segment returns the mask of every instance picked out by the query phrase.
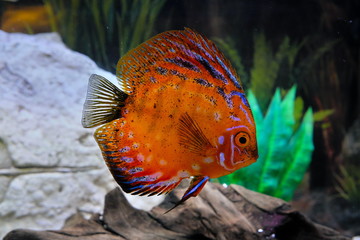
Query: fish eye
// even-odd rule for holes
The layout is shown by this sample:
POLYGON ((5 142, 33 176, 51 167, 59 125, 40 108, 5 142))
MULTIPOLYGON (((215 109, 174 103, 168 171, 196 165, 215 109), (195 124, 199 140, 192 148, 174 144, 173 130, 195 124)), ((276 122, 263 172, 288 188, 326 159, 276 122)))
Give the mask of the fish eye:
POLYGON ((234 141, 235 139, 235 144, 239 146, 240 147, 244 147, 248 145, 250 141, 250 135, 245 132, 238 132, 235 136, 234 141))

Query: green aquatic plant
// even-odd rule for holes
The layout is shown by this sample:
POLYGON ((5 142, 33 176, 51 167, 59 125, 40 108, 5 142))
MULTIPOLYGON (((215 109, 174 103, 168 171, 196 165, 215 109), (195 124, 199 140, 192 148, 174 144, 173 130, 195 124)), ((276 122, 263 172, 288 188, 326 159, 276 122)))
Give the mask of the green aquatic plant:
POLYGON ((166 0, 109 0, 105 1, 91 0, 71 0, 67 1, 57 0, 44 0, 44 5, 47 10, 52 30, 58 32, 61 36, 66 45, 75 50, 83 53, 89 56, 102 67, 106 69, 114 72, 115 68, 114 63, 129 50, 138 45, 150 37, 153 33, 155 21, 166 0))
POLYGON ((311 160, 313 148, 313 116, 311 107, 307 110, 302 119, 295 120, 296 113, 295 106, 296 87, 294 86, 288 92, 282 100, 280 90, 276 89, 275 93, 268 108, 266 115, 263 114, 256 98, 252 90, 248 94, 248 98, 254 117, 257 128, 257 133, 259 157, 257 162, 245 168, 239 170, 229 175, 218 178, 219 183, 234 184, 238 184, 253 190, 281 198, 285 200, 291 200, 295 190, 302 180, 311 160))
POLYGON ((121 13, 116 15, 117 19, 118 34, 119 34, 118 38, 121 39, 120 52, 120 56, 123 56, 129 50, 134 48, 144 41, 150 38, 153 34, 154 25, 157 18, 160 12, 166 1, 167 0, 121 0, 121 13))
POLYGON ((249 75, 245 69, 244 65, 243 65, 241 56, 236 47, 236 46, 235 42, 233 38, 228 37, 225 39, 219 38, 215 38, 213 39, 214 41, 217 45, 224 53, 233 65, 237 72, 241 77, 241 81, 246 90, 247 89, 248 89, 250 82, 249 75))
MULTIPOLYGON (((346 108, 349 99, 345 93, 350 92, 352 76, 354 76, 352 64, 349 62, 354 62, 350 52, 342 40, 317 39, 318 37, 310 35, 298 44, 291 42, 289 43, 294 46, 289 48, 288 57, 283 58, 275 78, 273 86, 287 88, 292 84, 297 84, 307 104, 313 107, 316 111, 313 116, 315 127, 316 137, 313 141, 316 146, 316 156, 323 156, 317 159, 318 164, 313 165, 310 172, 312 181, 310 186, 315 187, 331 186, 335 181, 333 172, 336 167, 337 162, 335 158, 341 150, 341 144, 344 134, 345 118, 353 113, 352 108, 346 108), (323 178, 315 174, 322 166, 332 166, 325 169, 323 178), (340 61, 346 62, 348 64, 341 64, 340 61), (328 97, 330 96, 337 96, 336 98, 328 97), (340 52, 343 57, 339 57, 340 52)), ((255 91, 255 94, 263 111, 268 104, 264 100, 273 90, 265 92, 265 98, 260 98, 255 91)), ((273 47, 271 53, 278 51, 282 48, 270 41, 257 40, 264 43, 269 47, 273 47)), ((264 78, 258 77, 258 84, 261 88, 267 84, 261 85, 263 81, 269 81, 269 78, 264 78)), ((249 74, 250 77, 248 86, 252 87, 254 82, 252 78, 256 75, 249 74)), ((297 98, 296 105, 303 104, 301 98, 297 98)), ((252 66, 252 70, 256 69, 256 65, 262 66, 253 62, 252 66)), ((259 66, 259 70, 266 76, 266 69, 262 70, 259 66)), ((272 65, 262 64, 266 68, 272 65)), ((254 54, 257 51, 254 43, 254 54)), ((225 49, 223 49, 226 55, 231 59, 227 54, 225 49)), ((299 111, 300 115, 301 116, 302 111, 299 111)), ((254 55, 251 59, 255 59, 254 55)))
POLYGON ((297 43, 291 43, 289 37, 285 36, 276 51, 273 50, 271 43, 267 41, 264 32, 254 33, 254 43, 253 62, 252 67, 249 73, 246 72, 242 62, 241 54, 237 50, 233 38, 227 38, 224 40, 216 38, 214 40, 234 65, 234 66, 241 78, 244 85, 252 89, 258 100, 261 109, 264 111, 270 100, 276 85, 280 85, 279 82, 294 82, 294 78, 293 76, 295 60, 299 51, 305 42, 297 43))
POLYGON ((346 200, 350 203, 354 205, 360 207, 360 166, 350 165, 348 166, 340 166, 340 174, 336 176, 337 184, 335 187, 340 197, 346 200))
POLYGON ((254 35, 254 45, 253 66, 250 72, 251 78, 251 88, 254 93, 258 98, 261 109, 265 109, 269 102, 272 94, 278 77, 280 73, 280 68, 285 60, 290 70, 293 65, 298 51, 301 45, 293 44, 291 46, 289 37, 285 37, 274 54, 270 43, 266 41, 265 34, 261 32, 254 35))

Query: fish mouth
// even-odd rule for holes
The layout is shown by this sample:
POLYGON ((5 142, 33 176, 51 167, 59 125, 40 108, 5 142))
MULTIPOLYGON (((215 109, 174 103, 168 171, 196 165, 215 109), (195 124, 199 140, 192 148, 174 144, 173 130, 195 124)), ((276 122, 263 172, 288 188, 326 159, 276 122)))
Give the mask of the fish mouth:
POLYGON ((241 168, 246 167, 256 162, 256 160, 252 159, 245 159, 247 160, 237 161, 239 162, 235 163, 235 167, 233 168, 237 169, 241 168))
POLYGON ((237 148, 232 157, 231 161, 233 166, 233 170, 236 170, 241 168, 246 167, 256 162, 257 158, 257 155, 250 151, 245 149, 241 149, 237 148))
POLYGON ((225 154, 221 152, 218 157, 220 165, 226 170, 231 172, 243 167, 245 167, 255 162, 257 158, 253 158, 251 153, 244 149, 235 148, 231 153, 225 154))
POLYGON ((245 167, 250 165, 256 162, 256 159, 254 158, 247 158, 247 159, 240 161, 236 162, 235 165, 239 165, 240 163, 241 167, 245 167))
POLYGON ((244 156, 245 155, 242 160, 234 161, 234 164, 237 165, 241 164, 241 167, 245 167, 250 165, 256 162, 258 158, 258 154, 257 151, 249 151, 245 149, 243 149, 239 155, 240 155, 239 157, 240 159, 240 156, 244 156))

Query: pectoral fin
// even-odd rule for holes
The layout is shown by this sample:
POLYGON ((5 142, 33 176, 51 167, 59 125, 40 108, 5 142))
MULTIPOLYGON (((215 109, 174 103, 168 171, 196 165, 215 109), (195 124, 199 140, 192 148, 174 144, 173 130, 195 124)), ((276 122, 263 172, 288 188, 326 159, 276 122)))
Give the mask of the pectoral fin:
POLYGON ((205 155, 208 149, 214 148, 196 121, 190 117, 187 113, 184 113, 180 118, 179 126, 178 131, 180 140, 179 144, 192 152, 201 155, 205 155))

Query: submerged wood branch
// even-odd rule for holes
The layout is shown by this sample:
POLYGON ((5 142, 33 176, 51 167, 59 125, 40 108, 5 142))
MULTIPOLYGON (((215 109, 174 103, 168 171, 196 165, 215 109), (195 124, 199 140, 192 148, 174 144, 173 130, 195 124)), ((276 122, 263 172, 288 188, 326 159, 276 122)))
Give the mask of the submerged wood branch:
POLYGON ((177 189, 168 195, 163 203, 148 212, 133 208, 127 201, 120 189, 115 189, 108 193, 105 200, 105 206, 103 215, 93 215, 91 219, 86 220, 79 213, 68 220, 62 230, 54 231, 13 230, 6 236, 5 240, 25 239, 42 240, 69 240, 74 238, 93 240, 116 240, 157 239, 161 240, 172 239, 233 239, 254 240, 267 239, 290 240, 294 239, 319 240, 346 240, 350 239, 328 228, 312 222, 288 204, 282 200, 248 190, 240 186, 232 185, 226 188, 218 184, 208 183, 198 197, 189 200, 165 215, 164 212, 173 206, 181 197, 184 189, 177 189))

